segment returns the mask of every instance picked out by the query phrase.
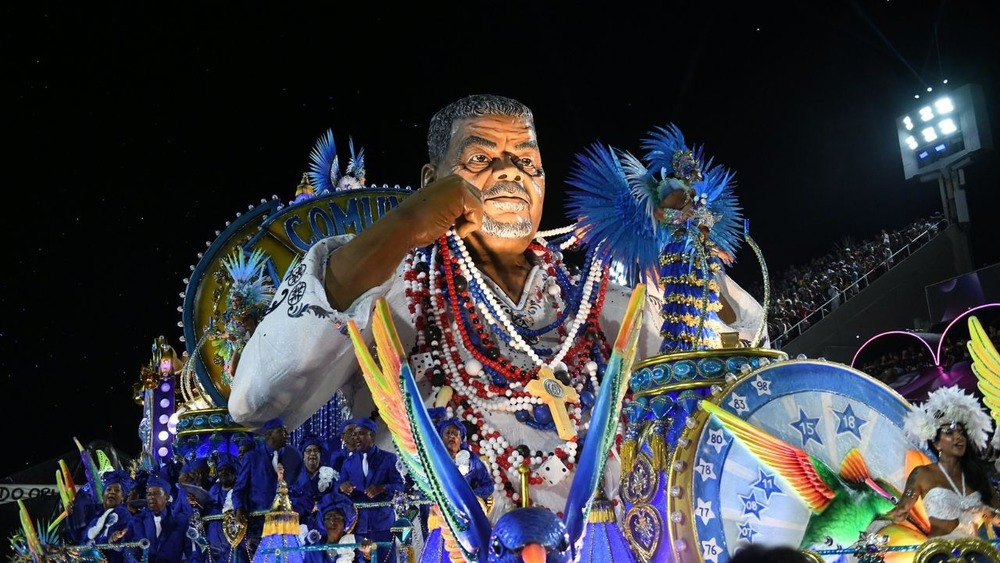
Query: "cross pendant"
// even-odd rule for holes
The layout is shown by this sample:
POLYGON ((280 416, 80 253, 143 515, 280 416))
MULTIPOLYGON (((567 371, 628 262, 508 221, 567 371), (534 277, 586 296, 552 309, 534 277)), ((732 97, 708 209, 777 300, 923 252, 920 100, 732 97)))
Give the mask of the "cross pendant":
POLYGON ((567 413, 566 403, 580 403, 577 391, 573 388, 565 385, 555 378, 551 368, 544 366, 539 369, 537 379, 533 379, 525 385, 525 390, 535 397, 539 397, 549 408, 559 437, 564 440, 569 440, 576 437, 576 431, 567 413))

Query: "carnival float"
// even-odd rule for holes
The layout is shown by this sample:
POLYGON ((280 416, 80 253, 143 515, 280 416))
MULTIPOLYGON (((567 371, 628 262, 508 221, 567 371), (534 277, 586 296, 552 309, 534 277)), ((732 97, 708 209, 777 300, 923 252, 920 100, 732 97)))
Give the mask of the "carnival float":
MULTIPOLYGON (((590 428, 602 439, 586 440, 563 521, 552 523, 588 548, 572 560, 701 563, 726 563, 741 547, 753 543, 793 546, 814 561, 885 561, 901 554, 914 561, 1000 561, 990 529, 978 537, 890 547, 890 538, 869 531, 869 524, 893 506, 916 459, 903 425, 911 404, 892 387, 855 368, 820 358, 793 358, 767 345, 764 318, 751 341, 721 328, 718 278, 743 244, 752 249, 761 267, 768 310, 767 267, 736 201, 732 172, 706 158, 701 147, 689 147, 677 127, 655 128, 643 142, 644 158, 598 144, 577 156, 567 208, 575 224, 541 234, 539 242, 555 250, 602 263, 624 283, 639 289, 658 283, 664 294, 660 354, 638 359, 628 348, 635 319, 624 322, 592 411, 600 420, 590 428), (596 484, 611 449, 624 468, 617 497, 608 499, 596 484)), ((162 336, 153 342, 150 364, 142 370, 135 397, 144 410, 139 430, 146 462, 153 464, 179 456, 189 459, 220 451, 237 454, 240 444, 255 438, 229 416, 226 404, 241 350, 267 307, 277 285, 311 246, 324 237, 360 232, 414 192, 408 187, 367 185, 363 150, 355 154, 353 140, 342 169, 332 131, 327 131, 312 148, 311 165, 288 200, 275 196, 240 212, 208 241, 183 284, 181 354, 162 336)), ((397 449, 419 490, 396 501, 398 540, 408 561, 419 560, 420 534, 415 508, 421 499, 452 503, 456 510, 445 518, 468 561, 484 561, 500 529, 549 522, 556 516, 531 514, 526 504, 511 511, 520 514, 491 525, 461 492, 453 471, 434 457, 437 444, 421 401, 406 403, 406 351, 394 350, 391 321, 382 321, 377 362, 361 344, 356 350, 365 376, 392 430, 397 449)), ((1000 356, 987 336, 973 328, 978 386, 991 412, 1000 414, 1000 356)), ((340 392, 289 437, 292 444, 308 433, 332 439, 352 410, 340 392)), ((26 515, 24 533, 11 540, 24 560, 45 559, 37 527, 26 515)))

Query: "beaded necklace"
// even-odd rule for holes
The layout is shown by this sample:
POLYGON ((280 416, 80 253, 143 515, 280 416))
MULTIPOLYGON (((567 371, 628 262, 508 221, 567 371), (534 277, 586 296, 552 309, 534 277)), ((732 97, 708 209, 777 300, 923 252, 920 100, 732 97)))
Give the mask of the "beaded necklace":
MULTIPOLYGON (((598 326, 607 286, 606 266, 588 257, 578 290, 557 253, 537 243, 528 247, 538 258, 545 280, 544 289, 528 296, 528 303, 553 308, 557 320, 537 329, 518 325, 475 266, 461 240, 451 232, 432 245, 409 253, 404 272, 408 305, 417 332, 413 353, 430 357, 425 375, 437 391, 445 384, 454 390, 448 405, 451 415, 472 423, 479 431, 470 435, 470 448, 487 459, 495 481, 515 503, 519 500, 518 487, 511 482, 506 472, 526 463, 534 469, 528 482, 539 486, 543 481, 537 470, 554 455, 572 471, 577 449, 575 437, 551 452, 531 451, 526 445, 511 445, 499 430, 484 421, 486 411, 514 413, 518 421, 534 428, 546 429, 546 425, 529 418, 541 405, 541 399, 525 391, 525 385, 535 377, 542 366, 549 367, 577 390, 597 394, 597 372, 602 371, 610 348, 598 326), (551 349, 532 345, 546 335, 551 340, 553 331, 559 342, 551 349), (504 348, 520 357, 527 357, 533 365, 525 366, 504 357, 504 348)), ((582 408, 578 405, 566 405, 571 421, 579 427, 582 408)))

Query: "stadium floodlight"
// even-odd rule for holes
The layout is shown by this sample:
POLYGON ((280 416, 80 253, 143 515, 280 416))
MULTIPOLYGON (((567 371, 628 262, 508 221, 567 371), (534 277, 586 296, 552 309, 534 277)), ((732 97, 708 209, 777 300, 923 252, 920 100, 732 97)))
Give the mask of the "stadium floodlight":
POLYGON ((968 84, 950 92, 939 93, 930 103, 923 103, 912 111, 897 118, 896 125, 905 178, 909 179, 915 176, 936 176, 956 163, 961 167, 975 156, 993 148, 992 140, 982 87, 975 84, 968 84))

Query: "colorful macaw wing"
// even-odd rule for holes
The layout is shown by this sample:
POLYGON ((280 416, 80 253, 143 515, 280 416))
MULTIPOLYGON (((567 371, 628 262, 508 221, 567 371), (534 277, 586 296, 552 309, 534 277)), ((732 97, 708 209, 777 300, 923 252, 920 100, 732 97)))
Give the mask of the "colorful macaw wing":
POLYGON ((401 345, 397 348, 395 342, 379 343, 380 338, 385 338, 385 330, 376 330, 375 326, 380 326, 381 322, 376 318, 373 323, 379 359, 377 363, 368 351, 367 344, 354 322, 348 322, 348 329, 363 375, 375 401, 380 407, 380 416, 386 424, 402 460, 410 475, 421 490, 429 487, 426 474, 420 460, 406 414, 403 392, 398 381, 402 364, 400 359, 401 345))
POLYGON ((491 524, 473 491, 450 457, 423 402, 412 371, 392 320, 390 309, 384 298, 378 298, 371 324, 379 361, 375 362, 355 323, 349 320, 348 328, 365 380, 378 404, 384 409, 379 412, 385 421, 403 461, 418 487, 430 499, 438 504, 448 529, 453 535, 466 558, 473 562, 485 554, 491 531, 491 524))
POLYGON ((793 487, 800 498, 814 513, 822 512, 834 498, 836 492, 822 480, 814 465, 814 459, 806 452, 772 436, 761 430, 752 426, 737 416, 706 400, 701 400, 701 407, 716 417, 725 428, 739 439, 741 443, 763 463, 780 473, 785 480, 793 487))
POLYGON ((598 396, 593 407, 590 425, 579 459, 564 511, 564 520, 571 543, 578 543, 583 537, 594 493, 597 489, 615 438, 621 404, 635 357, 645 302, 646 288, 645 284, 637 284, 633 290, 607 365, 598 396))

